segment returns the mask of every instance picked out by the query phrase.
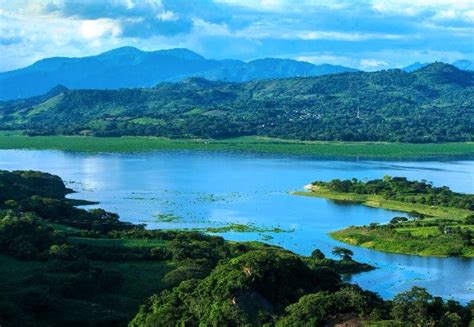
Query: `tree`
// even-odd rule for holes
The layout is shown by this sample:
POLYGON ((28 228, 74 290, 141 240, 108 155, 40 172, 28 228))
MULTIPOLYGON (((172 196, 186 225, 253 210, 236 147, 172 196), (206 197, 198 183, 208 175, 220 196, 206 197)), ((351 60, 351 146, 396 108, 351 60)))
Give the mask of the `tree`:
POLYGON ((316 248, 313 252, 312 250, 311 256, 312 258, 320 260, 325 259, 325 255, 324 254, 321 250, 317 249, 316 248))
POLYGON ((391 313, 394 319, 406 322, 410 322, 422 326, 427 326, 431 321, 429 314, 430 305, 434 298, 423 288, 419 287, 414 287, 410 290, 399 294, 394 297, 392 307, 391 313))
POLYGON ((342 260, 352 260, 353 252, 350 250, 346 248, 340 247, 336 247, 332 250, 332 254, 334 255, 342 258, 342 260))

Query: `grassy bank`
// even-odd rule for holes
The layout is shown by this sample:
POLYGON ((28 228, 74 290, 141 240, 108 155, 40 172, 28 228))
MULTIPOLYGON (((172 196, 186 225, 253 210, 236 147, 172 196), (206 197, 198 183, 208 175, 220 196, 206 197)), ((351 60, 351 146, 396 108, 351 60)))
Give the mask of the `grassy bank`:
POLYGON ((12 132, 2 132, 0 136, 0 149, 19 149, 58 150, 88 152, 134 152, 188 150, 266 153, 288 154, 312 156, 386 158, 421 158, 446 156, 450 157, 474 155, 474 143, 451 143, 429 144, 350 142, 308 142, 276 139, 259 137, 243 137, 219 140, 210 140, 184 139, 180 140, 151 137, 100 137, 74 136, 41 136, 31 137, 12 132))
POLYGON ((471 240, 474 229, 473 223, 467 223, 467 217, 473 213, 469 210, 452 207, 433 206, 385 199, 380 195, 373 195, 350 193, 343 193, 333 192, 326 188, 318 185, 313 187, 311 191, 293 193, 299 195, 323 198, 398 211, 421 214, 426 217, 400 222, 396 220, 384 225, 372 224, 368 226, 351 226, 345 229, 330 233, 331 237, 342 242, 385 252, 426 256, 453 256, 474 257, 474 247, 471 240), (450 229, 449 233, 445 233, 446 228, 450 229), (467 234, 470 229, 471 239, 467 234))
MULTIPOLYGON (((364 226, 365 227, 350 227, 336 232, 330 233, 331 237, 342 242, 385 252, 404 254, 414 254, 422 256, 453 256, 474 257, 474 246, 466 246, 462 238, 455 235, 443 234, 438 231, 436 227, 410 227, 392 228, 394 229, 380 227, 372 228, 364 226)), ((462 228, 467 228, 474 230, 474 225, 462 225, 462 228)))
POLYGON ((292 194, 297 195, 324 198, 339 201, 350 202, 360 204, 367 206, 409 213, 415 211, 419 213, 431 217, 425 218, 427 220, 439 218, 457 219, 460 220, 473 213, 468 210, 451 207, 443 207, 426 205, 415 203, 409 203, 385 199, 379 195, 372 195, 349 193, 335 193, 323 188, 319 188, 312 191, 304 192, 295 192, 292 194))

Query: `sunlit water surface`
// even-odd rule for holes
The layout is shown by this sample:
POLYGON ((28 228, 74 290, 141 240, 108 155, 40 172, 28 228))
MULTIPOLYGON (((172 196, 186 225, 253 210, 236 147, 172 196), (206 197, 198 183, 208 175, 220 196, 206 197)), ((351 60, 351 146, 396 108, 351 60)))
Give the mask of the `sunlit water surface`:
MULTIPOLYGON (((341 205, 328 200, 290 195, 291 191, 302 190, 303 186, 314 180, 346 179, 354 177, 361 179, 381 178, 385 175, 404 176, 410 179, 425 179, 433 182, 436 186, 446 185, 456 191, 474 193, 474 161, 395 161, 329 160, 277 156, 194 152, 161 152, 141 154, 89 154, 53 151, 35 151, 1 150, 0 155, 0 169, 31 169, 45 171, 61 176, 69 186, 78 192, 70 197, 99 201, 99 206, 107 210, 119 213, 122 220, 147 224, 149 228, 188 228, 225 225, 231 223, 250 224, 271 229, 275 227, 293 231, 282 233, 226 233, 221 236, 231 240, 263 240, 307 256, 315 248, 320 248, 328 257, 332 248, 340 243, 328 237, 326 233, 352 225, 361 225, 373 222, 386 222, 397 213, 358 205, 341 205), (168 223, 161 222, 155 217, 160 214, 172 214, 181 218, 178 222, 168 223)), ((377 270, 352 276, 349 280, 388 298, 415 285, 426 287, 433 294, 466 302, 474 299, 474 260, 455 258, 435 258, 390 254, 344 245, 355 252, 354 259, 376 265, 377 270)))

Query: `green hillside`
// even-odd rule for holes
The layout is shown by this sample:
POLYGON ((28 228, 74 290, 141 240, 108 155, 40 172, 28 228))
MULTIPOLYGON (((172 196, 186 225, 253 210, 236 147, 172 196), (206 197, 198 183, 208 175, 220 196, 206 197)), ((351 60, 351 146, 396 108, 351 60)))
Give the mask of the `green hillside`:
POLYGON ((474 73, 459 70, 453 66, 440 63, 434 63, 411 73, 395 70, 367 73, 361 72, 312 77, 269 80, 240 83, 213 82, 198 78, 191 78, 179 83, 162 83, 151 89, 91 90, 68 90, 60 88, 46 96, 0 103, 0 129, 26 130, 30 135, 60 134, 73 135, 77 134, 103 136, 139 135, 178 138, 223 138, 252 135, 304 140, 341 141, 390 141, 427 143, 434 142, 471 141, 474 100, 474 73))

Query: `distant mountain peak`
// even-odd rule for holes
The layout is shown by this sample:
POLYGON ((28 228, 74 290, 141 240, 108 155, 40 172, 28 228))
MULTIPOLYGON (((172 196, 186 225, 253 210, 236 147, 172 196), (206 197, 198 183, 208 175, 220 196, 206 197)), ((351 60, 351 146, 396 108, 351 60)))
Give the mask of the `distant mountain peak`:
POLYGON ((474 71, 474 62, 466 59, 462 59, 454 62, 453 61, 453 65, 460 69, 474 71))
POLYGON ((68 91, 69 89, 65 86, 61 84, 59 84, 57 85, 51 89, 50 90, 47 94, 49 96, 54 96, 61 93, 68 91))
POLYGON ((124 46, 122 47, 116 48, 102 53, 98 56, 122 55, 139 54, 144 52, 137 48, 130 46, 124 46))
POLYGON ((188 49, 184 48, 174 48, 172 49, 168 49, 155 51, 154 53, 157 53, 171 56, 183 59, 192 60, 204 60, 206 59, 202 56, 188 49))
POLYGON ((436 83, 440 84, 445 83, 455 83, 461 85, 473 85, 474 82, 470 73, 466 71, 458 69, 458 68, 452 65, 441 62, 434 62, 412 73, 422 78, 424 78, 436 83))
POLYGON ((431 63, 426 62, 422 63, 420 62, 416 62, 412 64, 402 68, 401 69, 406 72, 412 72, 414 71, 422 68, 425 67, 431 63))

